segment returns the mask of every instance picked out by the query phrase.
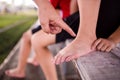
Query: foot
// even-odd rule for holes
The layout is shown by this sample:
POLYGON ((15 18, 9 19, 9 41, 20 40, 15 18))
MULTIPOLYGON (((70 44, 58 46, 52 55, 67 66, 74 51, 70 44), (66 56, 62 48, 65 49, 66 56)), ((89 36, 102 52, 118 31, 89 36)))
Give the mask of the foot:
POLYGON ((93 51, 91 48, 91 46, 93 42, 95 39, 93 40, 89 39, 85 40, 78 40, 76 39, 74 40, 63 49, 60 51, 59 52, 54 58, 53 62, 56 64, 59 64, 66 61, 67 62, 71 60, 75 59, 81 56, 83 56, 91 52, 92 51, 93 51))
POLYGON ((25 78, 25 73, 24 72, 20 72, 22 71, 18 69, 11 69, 6 71, 5 70, 5 74, 8 76, 18 78, 25 78))

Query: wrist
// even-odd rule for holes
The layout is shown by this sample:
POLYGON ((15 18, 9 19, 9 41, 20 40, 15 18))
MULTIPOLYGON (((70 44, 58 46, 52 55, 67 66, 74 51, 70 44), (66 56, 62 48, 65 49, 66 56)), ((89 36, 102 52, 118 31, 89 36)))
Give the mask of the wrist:
POLYGON ((38 7, 39 8, 46 6, 50 4, 49 0, 34 0, 34 1, 38 7))

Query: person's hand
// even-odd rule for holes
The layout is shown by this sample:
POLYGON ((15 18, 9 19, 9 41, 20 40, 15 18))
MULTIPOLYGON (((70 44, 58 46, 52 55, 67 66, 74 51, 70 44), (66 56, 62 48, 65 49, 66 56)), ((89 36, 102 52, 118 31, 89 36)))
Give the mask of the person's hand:
POLYGON ((67 24, 63 22, 62 18, 59 16, 55 10, 52 5, 48 4, 43 4, 45 5, 41 5, 43 6, 39 8, 39 14, 38 14, 40 21, 41 26, 44 32, 54 34, 60 33, 62 29, 63 29, 68 32, 71 36, 76 36, 76 35, 72 30, 67 24))
POLYGON ((115 46, 116 45, 112 40, 108 39, 98 38, 100 39, 95 40, 93 44, 92 45, 92 49, 94 49, 105 52, 110 52, 115 46))

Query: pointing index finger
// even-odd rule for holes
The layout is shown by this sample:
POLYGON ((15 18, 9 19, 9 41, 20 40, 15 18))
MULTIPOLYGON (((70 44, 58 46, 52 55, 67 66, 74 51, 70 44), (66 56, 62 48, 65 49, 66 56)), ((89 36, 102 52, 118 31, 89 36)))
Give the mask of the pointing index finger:
POLYGON ((68 32, 71 36, 75 37, 76 35, 70 27, 64 22, 62 21, 64 20, 60 19, 59 20, 55 22, 63 29, 68 32))

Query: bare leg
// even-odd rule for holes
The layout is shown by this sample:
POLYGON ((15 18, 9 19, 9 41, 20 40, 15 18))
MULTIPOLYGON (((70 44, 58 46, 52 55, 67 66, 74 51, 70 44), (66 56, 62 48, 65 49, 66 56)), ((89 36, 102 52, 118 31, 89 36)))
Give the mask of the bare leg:
POLYGON ((55 64, 53 64, 51 60, 53 59, 51 58, 53 58, 51 53, 47 47, 49 45, 55 43, 55 35, 47 34, 41 30, 42 31, 36 32, 38 33, 32 36, 32 45, 37 57, 38 61, 38 62, 40 65, 46 77, 46 80, 58 80, 57 77, 56 71, 55 64))
POLYGON ((31 38, 31 31, 30 30, 25 33, 23 35, 21 39, 20 49, 19 54, 18 64, 16 68, 8 70, 5 72, 8 76, 15 77, 20 77, 18 78, 25 77, 25 73, 24 70, 25 72, 26 62, 30 52, 31 46, 31 40, 30 42, 31 38))
POLYGON ((80 13, 80 25, 77 36, 68 46, 63 49, 55 56, 54 61, 57 64, 59 64, 65 61, 69 61, 73 59, 75 59, 79 57, 87 54, 92 51, 91 48, 91 46, 94 40, 96 40, 96 34, 95 36, 96 26, 98 15, 99 9, 101 0, 78 0, 79 9, 80 13))
POLYGON ((78 11, 78 7, 77 0, 71 0, 70 7, 70 14, 72 14, 78 11))
POLYGON ((38 66, 39 64, 37 60, 37 57, 35 53, 32 57, 29 57, 28 61, 27 59, 27 63, 31 64, 35 66, 38 66))
MULTIPOLYGON (((77 0, 71 0, 70 7, 70 14, 72 14, 78 11, 78 7, 77 0)), ((34 65, 35 66, 39 65, 36 59, 36 54, 34 57, 30 57, 27 62, 34 65)), ((56 10, 58 14, 60 14, 60 10, 56 10)))

